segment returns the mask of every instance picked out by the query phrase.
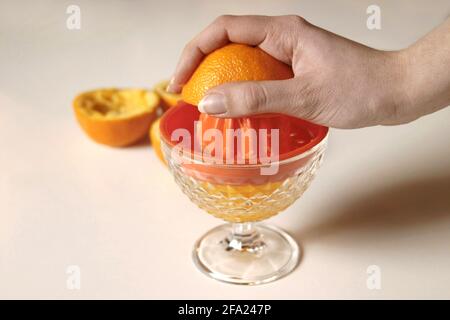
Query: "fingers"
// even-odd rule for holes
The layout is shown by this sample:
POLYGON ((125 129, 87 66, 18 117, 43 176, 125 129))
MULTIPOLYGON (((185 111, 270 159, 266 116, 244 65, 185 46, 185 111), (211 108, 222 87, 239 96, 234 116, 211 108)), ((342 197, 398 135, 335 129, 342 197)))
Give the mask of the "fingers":
POLYGON ((241 43, 255 46, 260 44, 266 39, 269 23, 272 18, 264 16, 234 16, 226 15, 218 18, 191 41, 187 44, 182 53, 174 75, 167 89, 169 92, 180 93, 182 85, 186 83, 198 65, 206 55, 230 42, 241 43))
POLYGON ((198 107, 201 112, 210 114, 219 117, 240 117, 254 114, 269 113, 282 113, 307 119, 311 114, 311 107, 308 91, 304 89, 303 81, 297 78, 287 79, 289 80, 265 81, 234 82, 221 85, 209 90, 205 97, 201 100, 198 107))

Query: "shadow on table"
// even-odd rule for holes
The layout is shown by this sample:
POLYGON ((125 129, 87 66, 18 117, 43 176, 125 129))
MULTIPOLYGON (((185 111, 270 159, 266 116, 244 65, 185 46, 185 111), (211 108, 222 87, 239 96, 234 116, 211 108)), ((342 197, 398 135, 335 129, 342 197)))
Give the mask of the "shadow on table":
POLYGON ((381 236, 402 230, 415 229, 431 224, 438 224, 442 221, 450 218, 450 172, 438 177, 419 178, 410 181, 392 185, 352 200, 344 207, 333 213, 331 217, 318 223, 294 232, 294 236, 304 243, 314 241, 331 236, 344 233, 358 240, 358 235, 362 234, 366 235, 376 233, 381 236))

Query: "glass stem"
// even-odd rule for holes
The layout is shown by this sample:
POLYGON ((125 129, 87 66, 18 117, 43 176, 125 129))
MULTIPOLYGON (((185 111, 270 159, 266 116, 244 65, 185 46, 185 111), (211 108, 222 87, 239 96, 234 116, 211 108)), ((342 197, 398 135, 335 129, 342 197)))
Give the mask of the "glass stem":
POLYGON ((266 244, 263 241, 262 236, 254 226, 254 224, 250 222, 243 223, 231 223, 231 230, 228 236, 224 241, 226 245, 226 251, 237 251, 255 253, 260 253, 266 244))

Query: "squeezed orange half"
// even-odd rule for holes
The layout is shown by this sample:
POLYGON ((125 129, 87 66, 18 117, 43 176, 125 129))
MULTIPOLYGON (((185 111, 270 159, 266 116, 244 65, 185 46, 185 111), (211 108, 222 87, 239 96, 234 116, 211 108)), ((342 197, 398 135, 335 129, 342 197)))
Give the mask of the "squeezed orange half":
POLYGON ((151 124, 156 118, 160 100, 154 92, 141 89, 119 89, 111 88, 91 91, 83 93, 77 96, 73 103, 73 107, 77 120, 82 128, 90 138, 99 143, 115 147, 121 147, 130 145, 136 142, 145 136, 148 132, 151 124))

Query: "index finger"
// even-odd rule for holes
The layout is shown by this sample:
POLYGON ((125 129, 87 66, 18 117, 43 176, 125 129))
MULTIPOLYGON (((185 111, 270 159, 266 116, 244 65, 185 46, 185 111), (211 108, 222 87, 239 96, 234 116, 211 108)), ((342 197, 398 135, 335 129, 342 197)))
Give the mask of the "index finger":
POLYGON ((255 46, 261 44, 266 39, 269 21, 270 17, 264 16, 237 16, 225 15, 218 18, 192 40, 185 46, 178 63, 173 77, 167 89, 168 91, 176 93, 180 92, 182 87, 189 79, 197 67, 206 55, 219 48, 224 46, 230 42, 246 44, 255 46))

